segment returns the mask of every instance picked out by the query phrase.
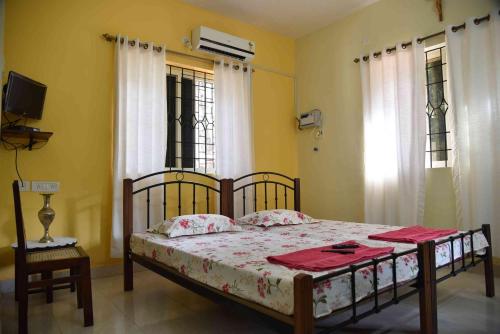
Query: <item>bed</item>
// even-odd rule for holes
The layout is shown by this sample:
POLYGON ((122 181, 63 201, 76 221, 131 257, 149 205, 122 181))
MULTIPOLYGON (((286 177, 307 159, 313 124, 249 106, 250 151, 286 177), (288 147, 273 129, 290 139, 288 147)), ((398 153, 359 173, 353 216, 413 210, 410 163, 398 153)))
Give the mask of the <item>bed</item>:
POLYGON ((228 179, 221 180, 193 172, 164 171, 150 176, 164 175, 164 179, 145 186, 141 184, 148 176, 135 180, 124 179, 124 290, 133 289, 132 264, 136 262, 194 291, 213 299, 242 306, 285 325, 296 333, 331 332, 378 312, 414 294, 420 294, 421 332, 428 333, 437 332, 436 284, 482 262, 485 263, 486 294, 490 297, 494 295, 489 225, 473 231, 461 232, 451 236, 417 245, 386 242, 368 239, 369 234, 397 229, 396 227, 323 220, 317 220, 309 224, 265 228, 245 225, 243 231, 171 238, 156 234, 132 231, 133 221, 134 194, 146 194, 147 209, 145 219, 148 227, 151 219, 150 206, 153 190, 162 197, 163 217, 168 215, 168 193, 174 188, 177 198, 177 212, 203 213, 218 212, 233 218, 236 210, 241 214, 268 208, 293 208, 300 211, 300 181, 277 173, 266 172, 250 174, 234 180, 228 179), (290 269, 266 262, 265 256, 341 242, 354 239, 370 246, 390 245, 396 248, 392 254, 336 270, 321 272, 311 272, 290 269), (448 266, 445 274, 438 278, 435 270, 448 266), (200 192, 205 195, 202 206, 195 198, 200 192), (191 208, 181 208, 181 202, 191 203, 191 208), (186 191, 192 195, 192 201, 186 201, 186 191))

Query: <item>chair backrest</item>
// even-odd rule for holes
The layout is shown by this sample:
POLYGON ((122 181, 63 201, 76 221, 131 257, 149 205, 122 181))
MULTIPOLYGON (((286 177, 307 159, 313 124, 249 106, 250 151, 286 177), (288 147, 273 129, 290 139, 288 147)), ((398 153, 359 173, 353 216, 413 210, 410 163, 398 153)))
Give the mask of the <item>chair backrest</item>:
MULTIPOLYGON (((24 224, 20 195, 19 185, 19 181, 15 180, 12 185, 13 191, 14 202, 15 214, 16 225, 17 239, 18 250, 20 253, 22 255, 26 253, 26 242, 24 224)), ((23 255, 22 258, 26 258, 23 255)))

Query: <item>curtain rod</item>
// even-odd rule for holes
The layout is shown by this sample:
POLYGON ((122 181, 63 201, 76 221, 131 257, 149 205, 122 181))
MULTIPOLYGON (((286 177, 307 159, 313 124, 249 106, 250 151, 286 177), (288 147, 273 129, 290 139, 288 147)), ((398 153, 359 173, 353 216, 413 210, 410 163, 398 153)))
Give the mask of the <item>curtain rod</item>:
MULTIPOLYGON (((419 44, 428 39, 441 35, 445 34, 445 30, 438 32, 416 39, 418 44, 419 44)), ((491 15, 487 15, 479 18, 475 18, 473 22, 477 25, 484 21, 489 21, 491 15)), ((462 29, 466 29, 466 23, 451 27, 452 32, 456 32, 462 29)), ((404 50, 407 47, 412 45, 411 41, 400 44, 404 50)), ((389 54, 396 50, 396 46, 389 48, 384 50, 389 54)), ((382 54, 382 50, 377 52, 373 53, 373 57, 376 58, 382 54)), ((362 61, 369 61, 369 54, 362 57, 362 61)), ((353 60, 356 64, 360 62, 360 58, 356 58, 353 60)), ((500 16, 500 11, 498 13, 500 16)))
MULTIPOLYGON (((213 64, 215 62, 211 59, 205 58, 177 51, 171 50, 165 48, 165 52, 171 53, 196 59, 205 62, 213 64)), ((105 33, 101 35, 106 41, 111 42, 117 42, 117 36, 112 35, 107 33, 105 33)), ((160 46, 153 46, 153 50, 159 52, 160 52, 164 49, 160 46)), ((140 42, 139 46, 147 49, 149 46, 149 44, 140 42)), ((136 45, 134 40, 129 40, 128 44, 132 46, 136 45)), ((125 42, 123 38, 121 38, 120 43, 121 43, 125 42)))
MULTIPOLYGON (((202 61, 209 64, 220 64, 221 61, 197 56, 177 51, 171 50, 165 48, 165 52, 195 59, 199 61, 202 61)), ((101 35, 106 41, 111 42, 117 42, 117 36, 112 35, 106 33, 101 35)), ((158 52, 162 52, 163 48, 162 46, 153 46, 153 50, 158 52)), ((142 47, 146 49, 149 47, 149 44, 140 42, 138 47, 142 47)), ((129 40, 129 45, 134 46, 135 44, 135 40, 129 40)), ((240 66, 235 64, 233 67, 235 70, 239 70, 240 66)), ((247 72, 247 67, 243 64, 243 71, 247 72)), ((124 38, 120 38, 120 43, 124 42, 124 38)), ((229 63, 224 63, 224 66, 229 66, 229 63)), ((253 68, 251 72, 256 72, 253 68)))

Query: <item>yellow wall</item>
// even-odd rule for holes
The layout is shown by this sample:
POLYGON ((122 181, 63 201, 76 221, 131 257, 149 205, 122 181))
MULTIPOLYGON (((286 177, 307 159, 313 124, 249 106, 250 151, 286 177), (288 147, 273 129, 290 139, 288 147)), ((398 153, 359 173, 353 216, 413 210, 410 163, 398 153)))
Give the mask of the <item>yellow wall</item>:
MULTIPOLYGON (((294 40, 173 0, 94 0, 76 1, 54 0, 6 0, 5 42, 6 60, 4 78, 9 70, 16 70, 48 85, 48 92, 42 121, 30 124, 54 132, 54 136, 42 150, 20 152, 20 171, 26 180, 57 180, 61 182, 61 191, 52 198, 57 217, 51 228, 53 235, 75 235, 91 256, 93 265, 113 263, 109 258, 111 203, 112 129, 112 104, 114 71, 113 45, 99 38, 102 33, 118 33, 166 44, 169 49, 186 52, 181 37, 190 35, 190 30, 200 24, 256 41, 257 50, 254 64, 294 74, 294 40)), ((297 176, 297 157, 294 118, 293 79, 258 70, 254 74, 253 86, 254 130, 259 134, 255 139, 256 168, 277 170, 293 176, 297 176)), ((0 280, 12 277, 12 253, 8 244, 15 241, 15 234, 10 184, 16 177, 14 166, 14 153, 0 149, 0 280)), ((33 192, 23 194, 27 235, 29 239, 38 238, 43 232, 35 214, 41 206, 41 197, 33 192)), ((184 61, 177 57, 175 61, 184 61)))
MULTIPOLYGON (((363 175, 362 142, 363 134, 361 89, 359 65, 352 62, 354 58, 370 51, 377 51, 384 47, 393 46, 396 41, 408 41, 414 36, 421 36, 443 30, 444 26, 451 24, 461 24, 467 17, 487 15, 497 1, 489 0, 453 0, 443 1, 444 22, 439 23, 434 8, 434 0, 382 0, 357 12, 318 31, 297 40, 296 47, 297 102, 299 113, 319 107, 324 113, 324 137, 320 142, 320 152, 313 152, 313 137, 309 130, 299 134, 299 173, 302 180, 303 207, 306 212, 316 217, 353 221, 364 221, 363 197, 363 175)), ((426 190, 425 224, 433 226, 451 226, 455 224, 455 200, 452 188, 450 169, 427 170, 426 190)))

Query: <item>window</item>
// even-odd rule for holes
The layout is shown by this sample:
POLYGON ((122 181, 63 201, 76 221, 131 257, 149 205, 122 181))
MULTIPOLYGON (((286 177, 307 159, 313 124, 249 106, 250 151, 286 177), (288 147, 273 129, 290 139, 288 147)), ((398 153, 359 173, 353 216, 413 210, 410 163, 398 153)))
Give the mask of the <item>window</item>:
POLYGON ((214 87, 213 73, 206 71, 196 70, 167 64, 167 146, 165 166, 171 169, 187 169, 207 173, 213 173, 215 168, 214 87))
POLYGON ((449 126, 451 122, 449 119, 449 114, 447 76, 447 64, 446 47, 444 43, 425 49, 426 63, 426 84, 427 102, 426 106, 427 122, 426 161, 426 168, 450 167, 451 158, 450 160, 451 150, 449 145, 450 141, 450 133, 449 126))

